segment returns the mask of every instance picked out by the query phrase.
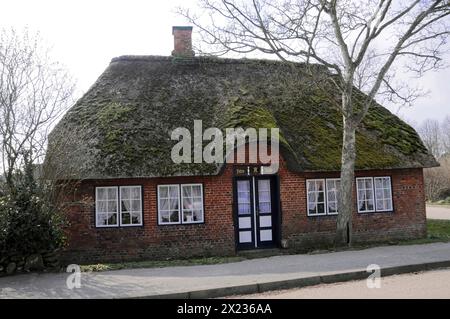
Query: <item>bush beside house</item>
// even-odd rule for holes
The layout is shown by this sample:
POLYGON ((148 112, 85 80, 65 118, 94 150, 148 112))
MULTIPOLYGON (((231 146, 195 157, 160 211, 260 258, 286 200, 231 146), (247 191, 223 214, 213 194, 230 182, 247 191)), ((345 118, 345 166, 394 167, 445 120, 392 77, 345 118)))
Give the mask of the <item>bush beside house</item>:
POLYGON ((64 220, 58 209, 49 198, 51 191, 50 186, 36 183, 31 164, 29 164, 23 172, 17 172, 14 177, 14 183, 9 185, 3 184, 0 194, 0 275, 54 268, 59 266, 57 254, 58 249, 64 246, 65 239, 63 228, 64 220))

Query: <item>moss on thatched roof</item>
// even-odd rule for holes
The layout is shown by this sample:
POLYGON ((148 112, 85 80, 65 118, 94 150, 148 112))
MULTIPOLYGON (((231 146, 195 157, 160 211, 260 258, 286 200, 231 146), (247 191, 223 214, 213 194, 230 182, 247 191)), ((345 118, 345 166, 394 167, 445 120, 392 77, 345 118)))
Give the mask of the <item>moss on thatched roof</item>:
MULTIPOLYGON (((342 117, 336 103, 339 98, 330 88, 319 89, 317 83, 328 76, 322 71, 318 71, 319 76, 313 81, 304 75, 303 65, 288 64, 276 61, 198 57, 188 59, 168 57, 144 56, 123 56, 112 60, 110 65, 90 89, 69 111, 51 134, 47 164, 71 177, 78 178, 148 177, 157 176, 217 174, 220 170, 219 165, 203 164, 175 164, 170 160, 171 148, 177 142, 170 139, 171 131, 179 126, 193 129, 193 120, 203 119, 203 128, 212 127, 225 128, 229 127, 280 128, 281 155, 287 160, 288 168, 294 171, 339 171, 342 134, 342 117)), ((436 162, 426 149, 414 129, 384 108, 377 105, 371 109, 357 133, 357 169, 379 169, 423 167, 434 166, 436 162)))

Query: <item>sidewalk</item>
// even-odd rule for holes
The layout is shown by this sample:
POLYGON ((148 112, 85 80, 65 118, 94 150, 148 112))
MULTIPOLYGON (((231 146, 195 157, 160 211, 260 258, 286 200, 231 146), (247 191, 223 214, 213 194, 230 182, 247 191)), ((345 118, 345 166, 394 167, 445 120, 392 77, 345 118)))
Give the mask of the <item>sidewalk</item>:
POLYGON ((426 208, 426 214, 428 219, 435 219, 450 220, 450 206, 438 205, 427 205, 426 208))
POLYGON ((370 264, 377 264, 382 268, 381 275, 423 270, 440 266, 450 267, 450 243, 435 243, 431 244, 403 246, 385 246, 356 251, 349 251, 311 255, 300 255, 278 256, 225 264, 144 269, 132 269, 92 273, 82 273, 81 288, 71 290, 66 287, 67 273, 50 274, 29 274, 0 278, 0 298, 116 298, 139 297, 171 297, 190 298, 212 297, 233 294, 253 293, 272 289, 302 286, 324 282, 333 282, 354 279, 367 278, 366 267, 370 264))

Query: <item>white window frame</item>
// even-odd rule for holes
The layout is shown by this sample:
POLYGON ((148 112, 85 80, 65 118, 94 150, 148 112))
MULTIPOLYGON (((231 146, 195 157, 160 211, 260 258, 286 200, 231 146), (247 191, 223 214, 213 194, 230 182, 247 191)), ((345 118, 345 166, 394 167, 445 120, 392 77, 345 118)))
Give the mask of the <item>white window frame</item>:
MULTIPOLYGON (((128 185, 126 186, 119 186, 119 191, 118 189, 119 195, 118 201, 120 216, 120 226, 123 227, 129 227, 142 226, 143 224, 143 212, 142 187, 139 185, 128 185), (123 224, 122 221, 122 206, 121 189, 123 189, 124 188, 139 188, 140 200, 140 223, 138 224, 132 224, 134 223, 128 224, 123 224)), ((125 212, 130 214, 130 221, 132 221, 132 213, 137 213, 133 211, 129 211, 131 212, 125 212)))
POLYGON ((341 190, 337 189, 336 192, 336 199, 337 211, 335 212, 329 212, 329 208, 328 203, 329 203, 328 192, 328 181, 339 181, 340 183, 340 178, 329 178, 325 179, 326 198, 326 211, 328 215, 337 215, 339 214, 338 199, 338 192, 341 190))
POLYGON ((375 193, 374 182, 373 177, 357 177, 356 179, 356 183, 357 201, 357 209, 358 213, 371 213, 376 212, 375 193), (360 198, 359 194, 358 181, 361 180, 368 180, 366 179, 370 179, 372 183, 372 194, 373 210, 364 210, 362 211, 361 212, 359 202, 360 204, 360 198))
MULTIPOLYGON (((181 198, 180 193, 180 185, 178 184, 161 184, 157 186, 157 190, 158 208, 158 225, 174 225, 181 224, 181 216, 180 211, 181 213, 180 206, 181 205, 180 198, 181 198), (160 197, 160 188, 162 188, 163 187, 177 187, 178 193, 178 222, 162 222, 161 217, 160 197)), ((168 194, 170 194, 170 191, 168 191, 168 194)))
MULTIPOLYGON (((307 206, 306 208, 307 212, 307 216, 315 217, 316 216, 322 216, 327 215, 327 209, 326 204, 327 206, 326 197, 326 183, 325 179, 307 179, 306 182, 306 188, 307 206), (317 181, 322 181, 324 186, 323 193, 324 191, 324 213, 322 213, 310 214, 309 209, 309 183, 307 182, 313 182, 315 183, 317 181)), ((317 210, 317 206, 316 207, 316 212, 317 210)), ((313 191, 316 192, 318 191, 313 191)), ((317 201, 316 204, 317 205, 317 201)))
MULTIPOLYGON (((119 198, 119 193, 118 189, 120 189, 116 186, 98 186, 100 187, 95 187, 95 224, 97 228, 120 227, 119 226, 119 219, 120 209, 118 200, 119 198), (98 206, 99 208, 98 201, 98 190, 100 189, 115 189, 116 193, 116 204, 117 210, 115 213, 117 214, 116 223, 117 224, 110 224, 104 225, 98 224, 98 214, 102 214, 105 212, 98 212, 98 206)), ((109 199, 105 200, 109 202, 109 199)), ((110 212, 106 212, 107 215, 110 212)))
POLYGON ((181 202, 180 203, 179 208, 181 211, 181 218, 180 220, 182 224, 199 224, 204 223, 204 205, 203 188, 203 184, 201 183, 194 183, 190 184, 180 184, 180 198, 181 202), (200 186, 201 198, 201 211, 202 217, 201 221, 184 222, 184 214, 183 201, 184 197, 183 192, 183 187, 185 187, 186 186, 200 186))
MULTIPOLYGON (((391 177, 389 176, 377 176, 373 178, 374 196, 375 199, 374 200, 375 208, 377 212, 389 212, 393 211, 393 199, 392 186, 391 177), (377 179, 388 179, 389 181, 390 201, 390 203, 391 209, 378 209, 377 202, 376 193, 376 189, 377 191, 375 180, 377 179)), ((387 199, 386 198, 385 199, 383 194, 383 200, 387 199)))

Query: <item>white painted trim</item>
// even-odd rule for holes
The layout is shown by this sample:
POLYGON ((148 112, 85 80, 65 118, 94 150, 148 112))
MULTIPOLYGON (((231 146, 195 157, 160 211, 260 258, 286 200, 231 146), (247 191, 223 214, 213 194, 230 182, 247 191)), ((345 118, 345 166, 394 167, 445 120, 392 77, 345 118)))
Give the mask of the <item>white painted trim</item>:
POLYGON ((204 223, 205 218, 204 213, 204 203, 203 188, 203 184, 201 183, 193 183, 189 184, 180 184, 181 200, 179 207, 181 210, 181 218, 180 220, 182 224, 199 224, 204 223), (185 187, 186 186, 200 186, 201 194, 201 204, 202 204, 201 208, 202 216, 202 220, 200 221, 184 222, 184 218, 183 199, 184 199, 183 192, 183 187, 185 187))
MULTIPOLYGON (((120 220, 120 226, 123 227, 128 227, 143 226, 143 205, 142 190, 142 186, 140 185, 128 185, 126 186, 119 186, 118 195, 118 200, 120 220), (139 188, 140 206, 141 209, 139 213, 140 213, 140 223, 138 224, 123 224, 122 221, 122 215, 121 194, 121 189, 123 188, 130 188, 128 189, 135 188, 139 188)), ((134 213, 138 213, 133 211, 131 212, 126 212, 130 214, 130 221, 131 219, 131 214, 134 213)))
MULTIPOLYGON (((100 214, 98 211, 98 189, 116 189, 116 199, 117 209, 116 214, 119 215, 119 211, 120 209, 118 205, 119 205, 118 199, 119 195, 118 192, 118 187, 116 186, 98 186, 100 187, 95 187, 95 222, 96 228, 98 228, 119 227, 119 216, 117 216, 116 220, 116 224, 100 225, 98 223, 98 217, 97 219, 98 214, 100 214)), ((108 212, 104 213, 100 213, 102 214, 106 214, 113 213, 115 212, 108 212)), ((108 201, 109 199, 105 200, 108 201)))
POLYGON ((374 199, 375 208, 377 212, 389 212, 393 211, 393 197, 392 186, 391 177, 389 176, 377 176, 372 179, 374 179, 373 183, 374 191, 374 195, 375 201, 374 199), (391 209, 389 209, 379 210, 377 206, 376 191, 375 181, 378 177, 378 179, 383 179, 388 178, 389 182, 390 199, 391 209))
MULTIPOLYGON (((325 180, 326 198, 326 204, 325 202, 326 208, 326 213, 329 215, 338 215, 339 211, 330 213, 328 209, 329 198, 328 197, 328 181, 340 181, 340 178, 326 178, 325 180)), ((336 204, 338 205, 338 198, 336 204)), ((338 191, 340 191, 339 189, 338 191)))
POLYGON ((357 178, 356 179, 356 183, 357 201, 357 209, 358 213, 371 213, 376 211, 375 195, 374 182, 373 177, 359 177, 357 178), (368 210, 360 211, 359 203, 360 201, 359 197, 358 180, 367 180, 365 179, 370 179, 372 183, 372 199, 374 207, 374 209, 372 210, 368 210))
POLYGON ((322 216, 327 215, 327 209, 326 204, 327 206, 326 195, 326 183, 325 179, 306 179, 305 184, 306 182, 306 191, 307 207, 306 205, 307 215, 309 217, 322 216), (323 181, 324 185, 324 213, 318 214, 310 214, 309 211, 309 195, 308 197, 309 191, 309 181, 314 182, 319 181, 323 181))
POLYGON ((157 215, 158 220, 157 221, 158 225, 174 225, 181 224, 180 207, 180 184, 161 184, 157 186, 158 213, 157 215), (160 188, 163 187, 171 187, 169 186, 173 186, 177 187, 178 191, 178 213, 179 221, 177 222, 161 222, 160 215, 161 211, 160 206, 160 188))

